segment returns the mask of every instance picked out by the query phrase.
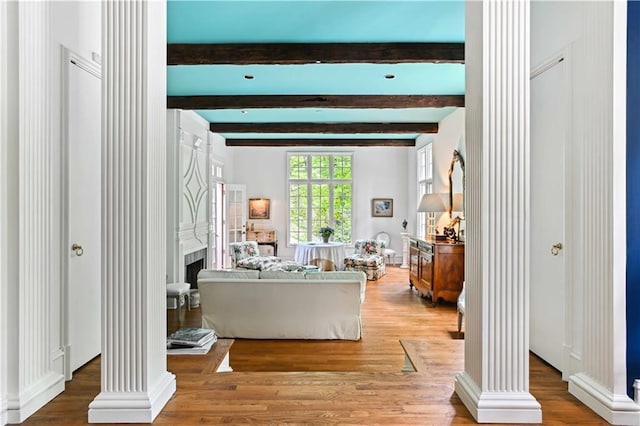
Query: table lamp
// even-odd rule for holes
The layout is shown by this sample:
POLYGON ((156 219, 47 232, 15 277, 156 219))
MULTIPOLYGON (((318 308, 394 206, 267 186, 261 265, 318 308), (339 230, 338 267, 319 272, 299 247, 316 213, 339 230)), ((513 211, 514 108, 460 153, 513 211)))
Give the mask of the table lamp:
MULTIPOLYGON (((419 212, 430 212, 437 213, 444 212, 448 211, 445 204, 445 197, 449 194, 433 193, 423 194, 417 210, 419 212)), ((436 240, 438 239, 437 228, 436 229, 436 240)), ((427 230, 425 230, 425 235, 427 234, 427 230)))

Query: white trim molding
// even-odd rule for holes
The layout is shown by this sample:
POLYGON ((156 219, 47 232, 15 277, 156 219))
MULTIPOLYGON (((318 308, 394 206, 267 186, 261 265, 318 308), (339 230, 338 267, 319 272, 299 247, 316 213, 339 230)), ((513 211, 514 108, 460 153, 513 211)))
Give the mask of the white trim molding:
POLYGON ((541 406, 529 391, 529 220, 530 144, 529 125, 529 54, 529 1, 466 1, 467 56, 466 61, 466 103, 467 203, 468 213, 467 254, 465 265, 466 291, 465 371, 456 376, 455 390, 467 408, 478 422, 541 423, 542 417, 541 406))
POLYGON ((101 392, 89 406, 88 417, 90 423, 121 422, 152 422, 175 392, 176 386, 175 376, 166 370, 166 290, 165 286, 166 254, 166 181, 165 176, 166 152, 166 5, 164 1, 113 2, 107 1, 102 3, 103 77, 102 193, 103 199, 102 234, 103 246, 102 277, 102 337, 101 392))
POLYGON ((8 401, 8 423, 21 423, 34 413, 45 405, 59 394, 64 391, 64 377, 56 372, 51 372, 36 382, 32 383, 29 387, 21 391, 19 395, 12 395, 8 401))

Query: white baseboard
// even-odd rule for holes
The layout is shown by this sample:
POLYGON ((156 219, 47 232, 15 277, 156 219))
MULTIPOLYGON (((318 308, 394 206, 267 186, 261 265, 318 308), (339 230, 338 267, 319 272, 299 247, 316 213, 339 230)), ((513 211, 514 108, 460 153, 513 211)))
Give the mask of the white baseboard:
POLYGON ((533 396, 527 392, 481 392, 471 377, 465 372, 456 375, 455 390, 457 394, 461 399, 466 407, 478 423, 542 423, 542 413, 541 406, 533 396))
POLYGON ((64 375, 51 372, 40 380, 32 385, 19 395, 13 397, 9 396, 7 403, 7 418, 6 422, 12 424, 21 423, 38 410, 49 402, 59 394, 64 391, 64 375))
POLYGON ((640 406, 625 394, 614 394, 589 376, 583 373, 578 373, 570 377, 569 382, 569 392, 608 422, 615 425, 640 425, 640 406))
POLYGON ((164 372, 163 376, 156 387, 148 392, 102 392, 90 403, 89 408, 88 417, 89 423, 151 423, 164 407, 176 390, 176 384, 175 375, 169 372, 164 372))

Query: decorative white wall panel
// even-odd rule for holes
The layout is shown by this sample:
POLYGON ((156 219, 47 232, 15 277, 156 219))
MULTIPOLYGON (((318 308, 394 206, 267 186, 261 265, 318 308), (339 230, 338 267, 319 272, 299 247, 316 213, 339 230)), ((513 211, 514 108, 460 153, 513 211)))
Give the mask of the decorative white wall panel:
MULTIPOLYGON (((167 124, 167 150, 168 158, 167 177, 168 181, 167 192, 167 208, 168 214, 167 227, 169 247, 167 251, 167 279, 171 282, 184 282, 185 255, 208 247, 210 224, 209 212, 210 148, 208 123, 192 111, 171 110, 166 114, 169 118, 167 124)), ((207 253, 209 259, 211 254, 207 253)))
POLYGON ((175 376, 166 370, 165 214, 166 68, 166 2, 131 1, 131 2, 103 2, 103 228, 103 339, 101 392, 89 406, 89 422, 152 422, 175 391, 175 376))
POLYGON ((209 188, 208 169, 209 165, 208 138, 202 138, 185 130, 180 130, 180 154, 182 161, 183 191, 183 206, 180 227, 180 240, 184 247, 185 254, 203 248, 207 246, 209 221, 208 216, 208 198, 209 188))
POLYGON ((529 314, 528 308, 529 184, 529 1, 514 1, 467 2, 467 38, 472 44, 467 46, 467 52, 477 52, 467 57, 467 116, 468 226, 466 271, 467 283, 467 311, 471 310, 465 335, 465 371, 457 376, 456 391, 472 414, 479 422, 540 422, 542 418, 540 405, 529 392, 528 338, 529 314))

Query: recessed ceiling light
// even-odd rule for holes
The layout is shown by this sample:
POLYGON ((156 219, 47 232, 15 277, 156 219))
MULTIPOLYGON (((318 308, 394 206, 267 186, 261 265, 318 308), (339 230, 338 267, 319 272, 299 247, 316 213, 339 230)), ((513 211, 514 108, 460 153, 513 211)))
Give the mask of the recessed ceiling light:
POLYGON ((254 79, 254 76, 252 75, 244 75, 244 78, 248 80, 254 79))
POLYGON ((389 74, 385 75, 385 78, 388 79, 394 79, 395 77, 396 76, 392 74, 389 74))

